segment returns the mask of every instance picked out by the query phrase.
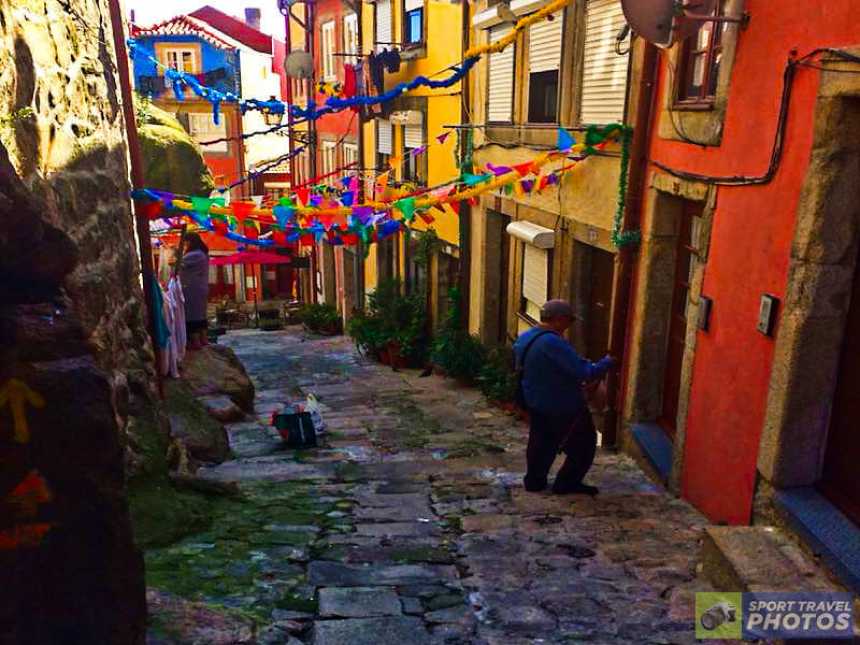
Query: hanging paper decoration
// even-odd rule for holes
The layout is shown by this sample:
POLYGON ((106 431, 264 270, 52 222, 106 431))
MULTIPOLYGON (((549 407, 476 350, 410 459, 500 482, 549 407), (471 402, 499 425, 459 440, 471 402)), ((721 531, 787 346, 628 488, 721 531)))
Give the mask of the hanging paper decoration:
POLYGON ((565 128, 558 128, 557 147, 560 151, 568 151, 572 149, 576 142, 573 136, 564 129, 565 128))
POLYGON ((375 190, 378 192, 384 192, 387 186, 389 178, 389 171, 388 171, 378 176, 376 180, 376 186, 375 190))
POLYGON ((488 162, 486 165, 487 168, 493 175, 498 176, 504 175, 512 171, 512 168, 508 166, 496 166, 488 162))
POLYGON ((414 196, 409 198, 400 200, 394 203, 394 207, 401 212, 404 220, 410 223, 414 218, 415 204, 415 200, 414 196))
POLYGON ((416 157, 423 153, 427 150, 427 145, 423 145, 418 147, 411 150, 410 152, 411 156, 416 157))
POLYGON ((388 161, 391 170, 395 170, 401 165, 403 160, 401 156, 391 156, 388 161))
POLYGON ((355 195, 353 192, 346 192, 341 195, 340 201, 343 206, 351 206, 353 203, 355 195))
POLYGON ((490 180, 492 176, 487 174, 478 175, 474 175, 469 173, 463 173, 463 182, 468 186, 473 186, 490 180))
POLYGON ((530 161, 514 165, 512 167, 520 177, 523 177, 531 172, 533 163, 530 161))
POLYGON ((447 139, 451 134, 451 130, 436 137, 436 141, 440 144, 444 144, 447 139))
POLYGON ((292 205, 288 206, 282 203, 272 208, 274 217, 280 226, 285 228, 295 216, 295 209, 292 205))
POLYGON ((418 211, 418 215, 422 220, 425 224, 429 225, 435 222, 435 218, 426 211, 418 211))
POLYGON ((240 227, 244 225, 246 220, 256 208, 256 205, 252 202, 231 202, 231 208, 234 216, 240 227))
POLYGON ((137 215, 148 220, 152 220, 159 219, 164 209, 164 204, 160 201, 151 201, 149 202, 144 202, 136 203, 135 208, 137 215))
POLYGON ((295 190, 295 192, 297 197, 301 204, 307 206, 309 205, 310 190, 307 188, 299 188, 295 190))

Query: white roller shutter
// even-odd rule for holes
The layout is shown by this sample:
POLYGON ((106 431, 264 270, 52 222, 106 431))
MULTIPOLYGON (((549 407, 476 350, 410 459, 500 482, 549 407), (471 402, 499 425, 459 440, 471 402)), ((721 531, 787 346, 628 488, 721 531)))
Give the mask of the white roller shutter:
POLYGON ((423 120, 423 116, 419 111, 418 114, 422 116, 417 123, 407 123, 404 127, 404 146, 407 148, 416 148, 421 147, 424 143, 423 120))
MULTIPOLYGON (((512 122, 514 79, 514 63, 515 45, 511 44, 501 52, 489 54, 488 93, 488 100, 487 121, 492 122, 512 122)), ((490 43, 499 40, 511 32, 511 25, 499 25, 488 30, 490 43)))
MULTIPOLYGON (((392 26, 391 0, 377 0, 375 7, 376 29, 376 42, 383 43, 390 43, 393 41, 392 26)), ((390 44, 376 45, 377 51, 386 48, 391 48, 390 44)))
POLYGON ((523 298, 540 307, 546 302, 548 295, 548 251, 525 243, 524 248, 524 258, 522 292, 523 298))
POLYGON ((393 146, 392 125, 390 121, 386 119, 377 119, 377 152, 384 154, 392 154, 393 146))
MULTIPOLYGON (((625 21, 620 0, 589 0, 586 9, 586 30, 580 119, 582 123, 597 124, 620 122, 623 118, 627 81, 628 55, 619 56, 615 51, 615 37, 624 25, 625 21)), ((629 36, 620 49, 625 52, 629 46, 629 36)))
POLYGON ((404 11, 408 12, 415 9, 423 8, 424 4, 424 0, 405 0, 404 5, 404 11))
POLYGON ((545 19, 533 24, 529 29, 529 72, 533 73, 557 70, 560 68, 562 41, 563 12, 553 14, 554 20, 550 21, 545 19))

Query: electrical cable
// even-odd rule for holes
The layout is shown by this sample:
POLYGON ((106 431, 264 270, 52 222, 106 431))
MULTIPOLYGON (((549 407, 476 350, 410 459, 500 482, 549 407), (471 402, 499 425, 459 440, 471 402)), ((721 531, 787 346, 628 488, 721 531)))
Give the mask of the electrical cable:
MULTIPOLYGON (((655 167, 671 175, 682 179, 715 185, 734 186, 760 185, 769 183, 775 176, 781 160, 785 141, 785 134, 791 99, 793 85, 798 67, 813 67, 808 61, 822 53, 827 53, 847 62, 860 64, 860 57, 843 50, 831 48, 818 48, 798 59, 791 57, 787 60, 783 74, 783 85, 776 131, 774 138, 769 165, 765 173, 757 176, 738 175, 732 176, 715 176, 679 170, 655 160, 650 160, 655 167)), ((843 70, 829 70, 837 73, 843 70)))

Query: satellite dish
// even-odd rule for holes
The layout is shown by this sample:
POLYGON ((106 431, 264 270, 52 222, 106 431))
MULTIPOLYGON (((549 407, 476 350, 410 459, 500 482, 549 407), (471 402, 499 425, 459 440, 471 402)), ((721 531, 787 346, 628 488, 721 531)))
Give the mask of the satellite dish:
POLYGON ((287 75, 293 78, 304 79, 312 79, 314 67, 312 53, 303 51, 294 51, 286 56, 284 65, 287 75))
POLYGON ((681 39, 688 37, 697 31, 702 22, 701 19, 686 19, 687 12, 698 17, 712 15, 716 6, 716 0, 622 0, 622 8, 627 21, 635 33, 659 47, 668 48, 681 39))

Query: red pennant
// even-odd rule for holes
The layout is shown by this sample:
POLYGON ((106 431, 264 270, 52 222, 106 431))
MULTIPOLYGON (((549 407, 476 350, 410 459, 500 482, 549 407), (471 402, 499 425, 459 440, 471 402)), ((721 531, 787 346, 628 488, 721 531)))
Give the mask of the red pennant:
POLYGON ((136 202, 135 206, 137 214, 149 220, 153 220, 158 219, 163 209, 163 205, 161 201, 153 201, 149 202, 136 202))
POLYGON ((308 246, 313 246, 315 243, 315 238, 313 234, 305 234, 300 237, 301 244, 308 246))
POLYGON ((228 223, 224 219, 218 218, 213 218, 211 221, 214 229, 218 234, 224 235, 228 232, 229 228, 228 223))
POLYGON ((359 238, 357 234, 343 234, 342 239, 345 245, 357 245, 359 241, 359 238))
POLYGON ((232 211, 236 219, 241 227, 245 221, 251 215, 256 206, 253 202, 232 202, 231 207, 232 211))
POLYGON ((246 224, 244 227, 244 235, 249 239, 259 239, 259 231, 256 225, 250 224, 246 224))
POLYGON ((299 188, 295 191, 298 199, 302 205, 307 206, 309 201, 310 193, 310 189, 306 188, 299 188))
POLYGON ((432 224, 435 220, 435 218, 428 213, 424 211, 422 211, 418 213, 418 215, 427 225, 432 224))
POLYGON ((279 246, 284 247, 288 245, 287 235, 284 231, 277 229, 272 229, 272 238, 275 245, 279 246))
POLYGON ((473 206, 477 206, 479 203, 479 201, 477 197, 470 197, 468 201, 469 205, 473 206))
POLYGON ((518 173, 520 177, 522 177, 528 174, 532 171, 532 162, 531 161, 519 164, 512 166, 512 168, 518 173))

